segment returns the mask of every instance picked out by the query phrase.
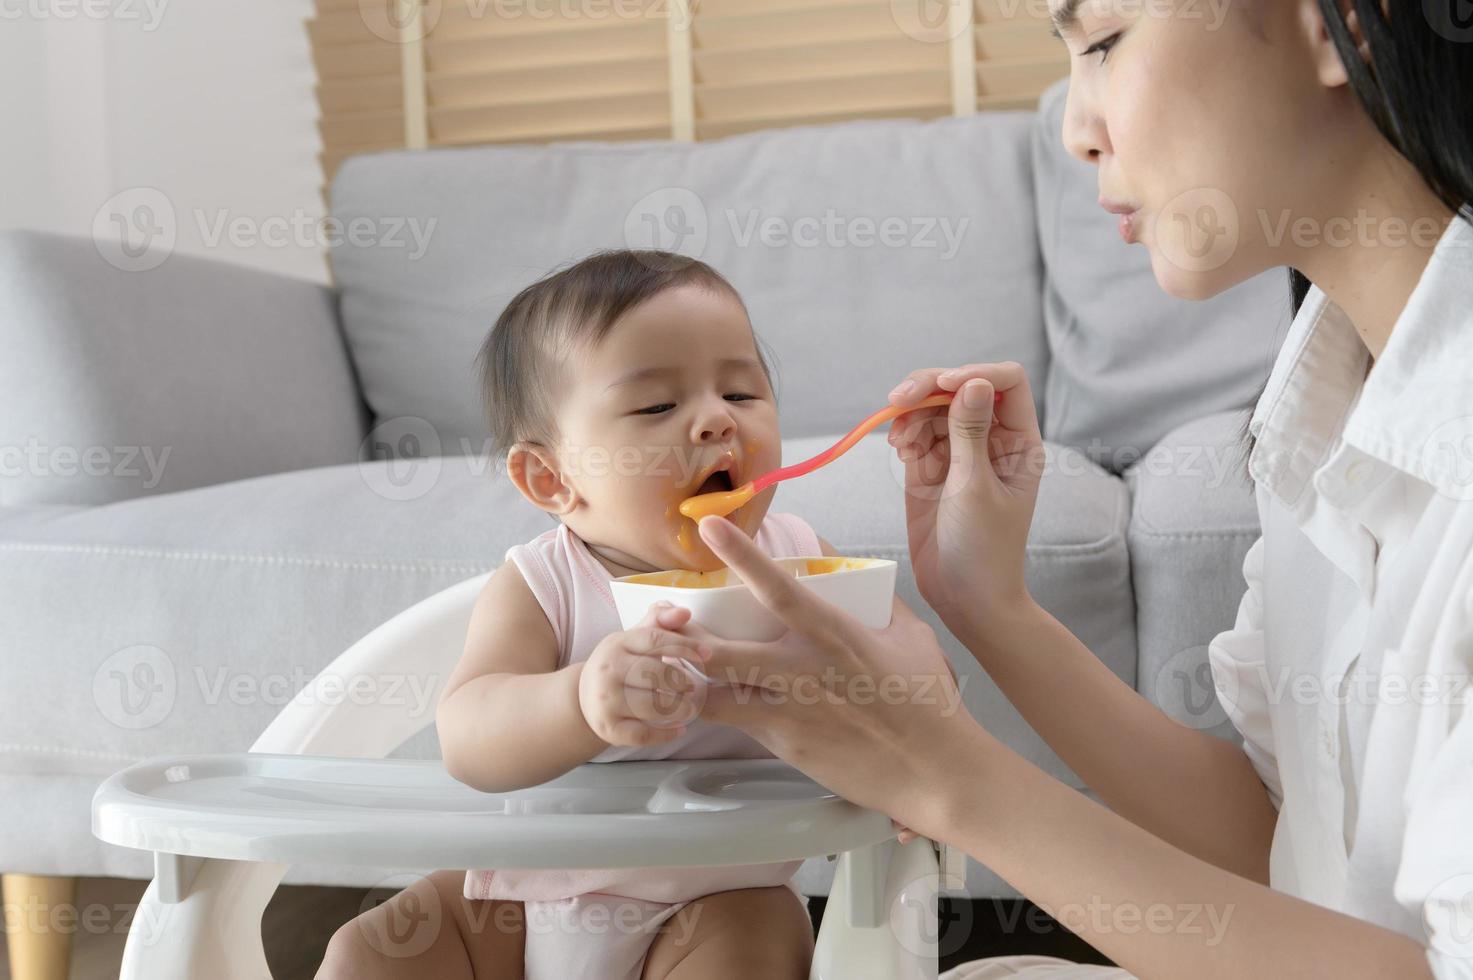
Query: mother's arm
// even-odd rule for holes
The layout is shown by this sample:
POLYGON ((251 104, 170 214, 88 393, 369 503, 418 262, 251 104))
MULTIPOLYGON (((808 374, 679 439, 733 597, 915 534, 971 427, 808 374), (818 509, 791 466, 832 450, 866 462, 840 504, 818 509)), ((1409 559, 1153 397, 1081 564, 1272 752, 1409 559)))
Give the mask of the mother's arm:
POLYGON ((958 703, 933 631, 897 602, 890 628, 869 630, 789 577, 731 523, 709 517, 700 525, 704 540, 790 628, 775 643, 728 642, 696 629, 712 651, 706 672, 728 683, 708 688, 703 715, 737 726, 838 794, 883 811, 925 835, 958 846, 992 869, 1112 959, 1140 977, 1430 977, 1423 947, 1398 933, 1280 893, 1187 853, 1053 779, 990 736, 958 703))
POLYGON ((1112 673, 1079 639, 1034 601, 1023 584, 1026 539, 1042 471, 1043 446, 1027 378, 1019 364, 1003 363, 916 371, 890 397, 896 405, 912 405, 933 393, 980 386, 972 407, 960 396, 947 407, 914 411, 893 427, 890 440, 906 464, 907 521, 913 567, 922 594, 1032 727, 1102 800, 1123 817, 1196 857, 1256 881, 1265 882, 1276 810, 1243 750, 1219 738, 1180 725, 1112 673), (993 390, 1001 394, 993 415, 993 390))

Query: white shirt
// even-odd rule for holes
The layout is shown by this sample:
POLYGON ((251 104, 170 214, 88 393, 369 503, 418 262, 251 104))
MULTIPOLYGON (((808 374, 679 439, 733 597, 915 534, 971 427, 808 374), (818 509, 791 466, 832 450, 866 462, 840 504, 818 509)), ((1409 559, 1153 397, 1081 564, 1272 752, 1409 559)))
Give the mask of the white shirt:
POLYGON ((1274 888, 1404 933, 1426 946, 1433 972, 1440 977, 1473 977, 1473 526, 1473 228, 1460 218, 1449 224, 1375 365, 1344 312, 1314 287, 1296 317, 1249 425, 1257 443, 1249 462, 1263 531, 1243 562, 1247 586, 1234 627, 1213 639, 1208 654, 1218 695, 1279 812, 1269 863, 1274 888))

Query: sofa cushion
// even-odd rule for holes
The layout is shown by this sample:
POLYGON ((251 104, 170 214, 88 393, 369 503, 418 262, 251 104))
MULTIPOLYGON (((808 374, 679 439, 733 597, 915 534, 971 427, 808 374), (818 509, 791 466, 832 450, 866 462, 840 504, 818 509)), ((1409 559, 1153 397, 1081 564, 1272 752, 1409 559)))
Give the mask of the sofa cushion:
POLYGON ((733 282, 749 305, 755 329, 774 352, 786 435, 843 432, 883 403, 887 392, 912 368, 989 359, 1018 359, 1038 378, 1045 368, 1040 278, 1029 163, 1029 113, 997 113, 931 122, 872 121, 756 133, 696 144, 637 143, 457 148, 358 156, 346 161, 332 185, 332 207, 346 234, 331 254, 344 326, 366 399, 380 420, 405 416, 426 419, 448 439, 483 439, 484 423, 471 361, 508 299, 532 280, 601 248, 660 245, 706 259, 733 282), (408 222, 418 222, 425 245, 417 249, 408 222))
POLYGON ((173 255, 160 267, 132 272, 104 261, 94 240, 30 232, 0 232, 0 504, 96 504, 356 459, 367 421, 338 324, 332 292, 323 286, 187 255, 173 255))
POLYGON ((1045 265, 1045 320, 1051 353, 1044 398, 1046 438, 1081 449, 1112 472, 1122 471, 1172 428, 1210 413, 1248 406, 1264 384, 1289 323, 1290 293, 1283 270, 1269 271, 1204 302, 1169 297, 1156 283, 1145 246, 1126 246, 1118 236, 1116 217, 1099 208, 1097 168, 1067 154, 1061 139, 1067 82, 1052 86, 1041 100, 1034 133, 1035 182, 1040 243, 1045 265))
MULTIPOLYGON (((448 457, 421 461, 377 461, 282 474, 102 506, 0 508, 0 635, 6 636, 6 690, 17 693, 0 713, 0 822, 21 827, 37 778, 98 779, 139 759, 164 753, 244 751, 285 703, 338 653, 387 618, 425 596, 498 565, 507 546, 528 540, 552 525, 480 457, 448 457)), ((1029 582, 1035 594, 1127 682, 1135 681, 1134 613, 1125 543, 1128 502, 1123 484, 1070 450, 1050 450, 1051 477, 1045 480, 1029 543, 1029 582)), ((938 628, 919 598, 907 562, 899 465, 881 433, 865 438, 838 463, 780 489, 773 509, 801 514, 842 552, 900 559, 899 594, 938 628)), ((984 677, 974 660, 943 628, 938 630, 962 678, 965 705, 1010 745, 1059 775, 1073 779, 984 677)), ((82 833, 61 843, 0 835, 0 867, 58 874, 116 872, 118 859, 98 857, 105 845, 82 833)), ((432 718, 433 708, 407 680, 381 692, 432 718)), ((803 459, 828 445, 827 437, 787 441, 785 459, 803 459)), ((432 730, 405 746, 400 755, 434 757, 438 750, 432 730)), ((368 882, 375 878, 337 869, 291 880, 368 882)), ((973 894, 996 894, 1004 885, 974 867, 973 894)), ((805 885, 824 879, 820 868, 805 873, 805 885)))
POLYGON ((1246 473, 1241 442, 1243 412, 1224 412, 1191 422, 1170 432, 1125 474, 1133 500, 1128 539, 1135 598, 1139 653, 1137 689, 1171 716, 1188 725, 1230 738, 1237 734, 1218 705, 1206 657, 1207 646, 1217 633, 1232 626, 1246 586, 1242 574, 1243 557, 1260 532, 1254 494, 1246 473))

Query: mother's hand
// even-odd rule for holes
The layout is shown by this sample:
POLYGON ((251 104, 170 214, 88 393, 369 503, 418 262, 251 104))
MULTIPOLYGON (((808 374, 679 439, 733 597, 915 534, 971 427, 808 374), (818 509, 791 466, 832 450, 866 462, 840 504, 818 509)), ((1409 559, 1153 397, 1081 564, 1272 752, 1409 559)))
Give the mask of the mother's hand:
POLYGON ((712 650, 704 670, 716 683, 707 687, 701 717, 741 728, 778 756, 852 802, 884 812, 916 831, 936 838, 944 831, 946 789, 971 768, 957 760, 982 730, 966 711, 948 663, 932 629, 896 599, 891 626, 875 631, 808 590, 756 547, 749 537, 723 518, 705 518, 699 530, 707 544, 789 628, 779 640, 763 643, 724 640, 694 626, 685 627, 712 650))
POLYGON ((1024 576, 1025 546, 1044 466, 1043 446, 1031 390, 1021 365, 1008 362, 976 364, 952 369, 926 369, 913 372, 889 396, 894 405, 912 405, 939 391, 958 393, 950 405, 913 411, 892 424, 889 440, 904 461, 908 543, 913 567, 921 594, 958 636, 991 617, 988 612, 1027 598, 1024 576), (994 391, 1000 395, 994 411, 994 391))

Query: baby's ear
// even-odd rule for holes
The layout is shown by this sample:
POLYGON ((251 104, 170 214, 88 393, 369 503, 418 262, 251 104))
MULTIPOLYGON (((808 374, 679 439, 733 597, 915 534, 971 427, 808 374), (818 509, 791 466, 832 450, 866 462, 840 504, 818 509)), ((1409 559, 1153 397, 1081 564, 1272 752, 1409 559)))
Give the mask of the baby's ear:
POLYGON ((566 482, 556 455, 545 446, 528 442, 518 442, 507 451, 507 475, 523 496, 534 505, 550 514, 559 515, 567 513, 579 500, 576 490, 566 482))

